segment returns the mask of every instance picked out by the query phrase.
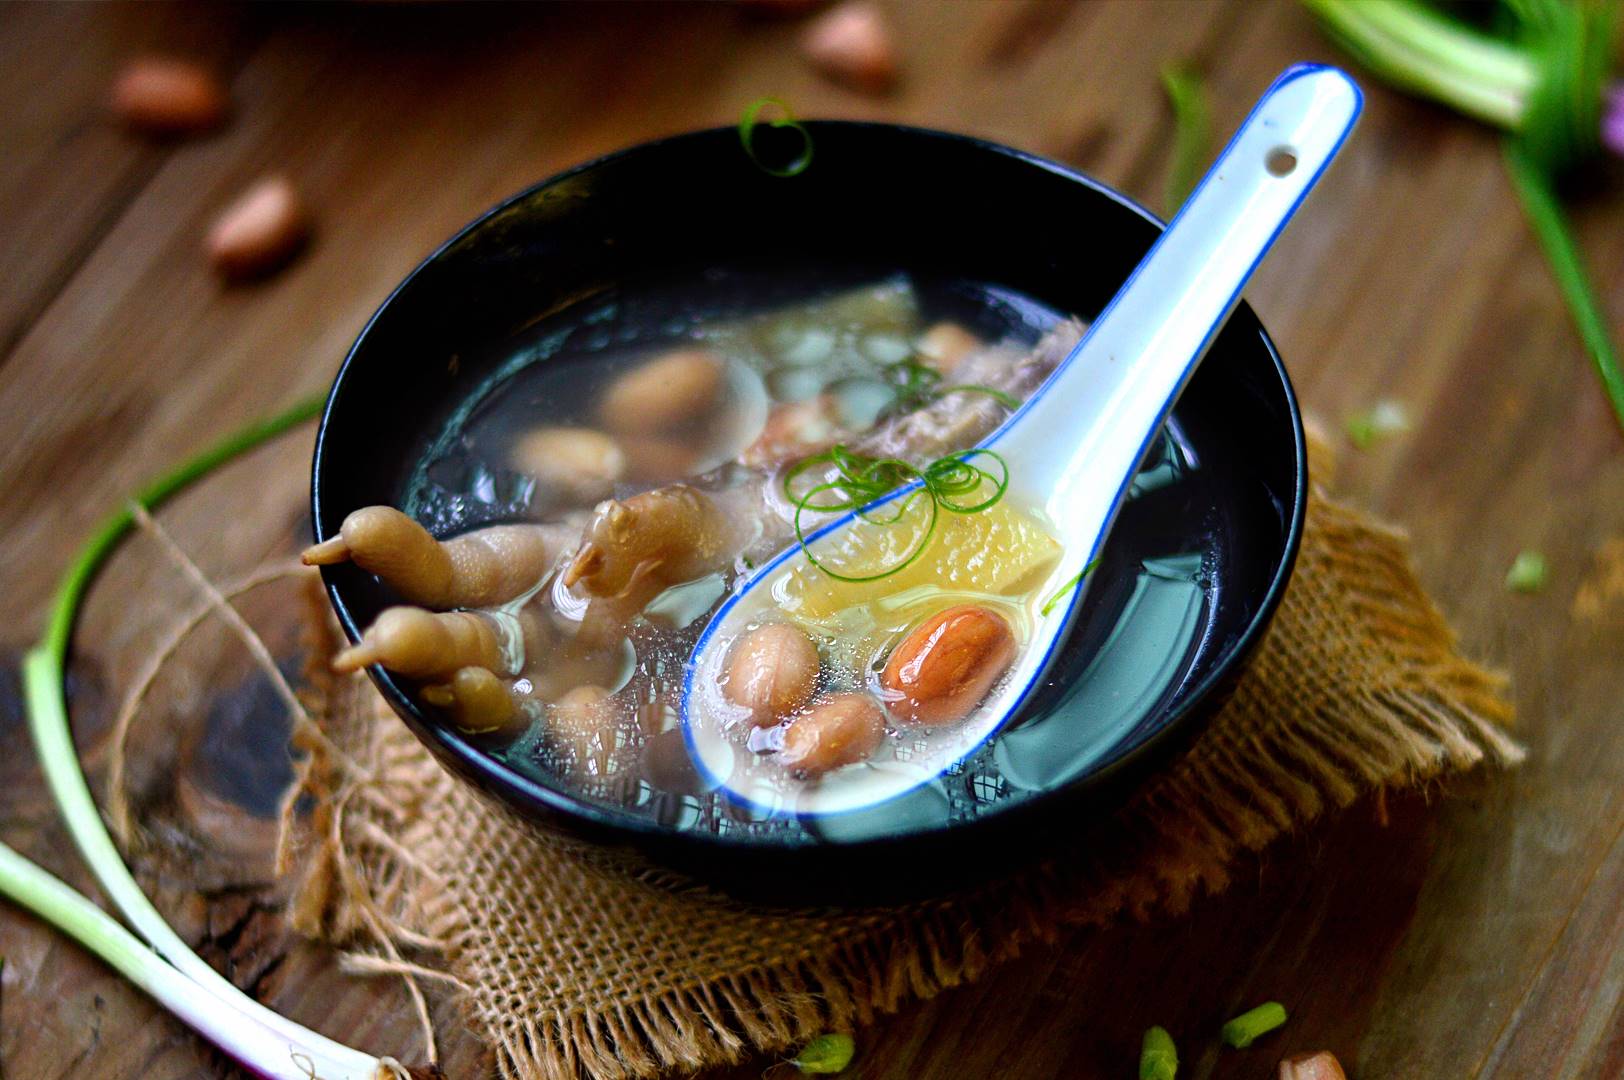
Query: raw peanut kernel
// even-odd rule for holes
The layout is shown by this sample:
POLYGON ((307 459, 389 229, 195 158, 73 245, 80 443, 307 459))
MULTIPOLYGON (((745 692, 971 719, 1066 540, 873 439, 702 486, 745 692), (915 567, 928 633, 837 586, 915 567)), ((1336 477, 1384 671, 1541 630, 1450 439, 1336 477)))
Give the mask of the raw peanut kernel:
POLYGON ((789 716, 809 700, 814 689, 820 665, 816 647, 804 631, 792 625, 774 623, 759 627, 745 634, 736 645, 728 666, 724 692, 727 699, 750 710, 750 723, 762 727, 770 726, 789 716))
POLYGON ((235 280, 261 276, 281 267, 297 252, 307 237, 309 222, 304 206, 292 184, 283 176, 261 179, 222 212, 208 234, 205 247, 211 263, 222 276, 235 280))
POLYGON ((864 0, 850 0, 819 17, 808 27, 802 40, 803 51, 813 65, 832 79, 868 93, 882 93, 891 87, 897 76, 897 59, 890 35, 878 8, 864 0))
POLYGON ((894 697, 887 701, 893 713, 909 723, 931 726, 955 723, 969 715, 1012 662, 1017 648, 1013 633, 1004 618, 984 606, 964 605, 944 610, 913 629, 893 651, 882 674, 882 684, 894 697))
POLYGON ((808 777, 815 777, 839 767, 863 761, 872 754, 884 738, 884 714, 878 703, 866 694, 850 693, 832 696, 789 724, 778 761, 791 770, 808 777))
POLYGON ((120 74, 112 89, 112 109, 127 125, 138 130, 159 135, 199 134, 218 126, 225 117, 228 107, 227 92, 214 76, 200 66, 185 61, 160 57, 145 57, 130 62, 120 74))
POLYGON ((1311 1054, 1294 1055, 1280 1062, 1278 1080, 1346 1080, 1345 1073, 1336 1057, 1327 1050, 1311 1054))

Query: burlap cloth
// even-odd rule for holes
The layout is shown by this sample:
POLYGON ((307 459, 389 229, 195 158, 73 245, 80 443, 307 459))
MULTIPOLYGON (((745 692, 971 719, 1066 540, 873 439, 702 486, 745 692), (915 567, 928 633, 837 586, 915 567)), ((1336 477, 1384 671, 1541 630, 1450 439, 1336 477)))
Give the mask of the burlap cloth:
MULTIPOLYGON (((637 876, 580 845, 539 836, 477 798, 436 764, 363 681, 322 686, 323 736, 301 733, 308 749, 300 780, 316 809, 298 816, 291 845, 298 883, 291 917, 301 931, 375 955, 374 969, 409 971, 421 964, 449 973, 505 1077, 637 1077, 731 1062, 868 1022, 874 1015, 963 982, 1070 926, 1182 911, 1201 892, 1223 889, 1233 860, 1378 787, 1415 785, 1446 772, 1518 761, 1522 752, 1499 728, 1511 720, 1501 678, 1461 658, 1453 634, 1416 579, 1402 535, 1315 489, 1295 574, 1271 629, 1227 706, 1181 760, 1146 784, 1114 817, 1085 827, 1079 843, 1044 866, 963 894, 889 909, 785 912, 753 908, 650 869, 637 876)), ((1315 447, 1315 476, 1329 473, 1322 447, 1315 447)))

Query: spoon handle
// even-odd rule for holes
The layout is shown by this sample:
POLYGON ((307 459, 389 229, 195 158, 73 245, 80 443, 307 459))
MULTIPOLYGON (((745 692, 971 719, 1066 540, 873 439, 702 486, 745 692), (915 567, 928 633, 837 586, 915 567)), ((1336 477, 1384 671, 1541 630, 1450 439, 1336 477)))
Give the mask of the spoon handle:
POLYGON ((1265 93, 1205 177, 1117 295, 1046 384, 993 438, 999 451, 1020 464, 1019 487, 1033 493, 1051 493, 1046 510, 1070 542, 1062 572, 1073 574, 1093 558, 1137 467, 1184 386, 1259 263, 1346 139, 1362 107, 1362 94, 1349 77, 1335 68, 1304 64, 1285 70, 1265 93))

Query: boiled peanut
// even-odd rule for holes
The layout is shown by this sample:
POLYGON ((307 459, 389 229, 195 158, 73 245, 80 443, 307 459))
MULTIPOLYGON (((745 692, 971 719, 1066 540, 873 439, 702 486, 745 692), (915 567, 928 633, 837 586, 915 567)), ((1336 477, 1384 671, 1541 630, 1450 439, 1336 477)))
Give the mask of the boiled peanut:
POLYGON ((226 90, 210 72, 196 64, 167 57, 145 57, 130 62, 120 74, 112 89, 112 109, 130 127, 153 134, 166 135, 196 134, 219 126, 227 113, 228 101, 226 90))
POLYGON ((933 325, 918 339, 915 348, 923 362, 944 375, 949 375, 970 354, 984 345, 977 336, 958 324, 944 321, 933 325))
POLYGON ((572 770, 579 776, 600 776, 606 772, 608 756, 614 749, 615 714, 610 692, 601 686, 583 685, 571 689, 553 704, 550 715, 550 730, 557 741, 572 752, 572 770))
POLYGON ((690 477, 696 472, 701 459, 698 450, 687 442, 657 435, 628 434, 621 436, 621 445, 626 459, 626 479, 636 484, 661 484, 690 477))
POLYGON ((1295 1055, 1280 1062, 1277 1080, 1346 1080, 1345 1073, 1336 1057, 1327 1050, 1311 1054, 1295 1055))
POLYGON ((813 693, 820 668, 818 652, 810 637, 798 627, 783 623, 770 623, 756 628, 743 635, 734 647, 723 686, 727 700, 750 710, 750 723, 762 727, 771 726, 786 718, 806 703, 813 693))
POLYGON ((607 496, 627 472, 627 456, 615 439, 605 433, 588 428, 544 427, 524 433, 514 442, 509 458, 514 466, 576 502, 592 502, 607 496))
POLYGON ((881 684, 889 691, 888 704, 895 715, 909 723, 932 726, 956 723, 969 715, 1013 661, 1016 650, 1015 636, 1004 618, 986 607, 963 605, 944 610, 917 626, 893 651, 882 673, 881 684))
POLYGON ((883 741, 885 731, 884 714, 879 704, 866 694, 848 693, 830 697, 790 723, 786 730, 778 761, 794 772, 809 777, 815 777, 837 768, 866 760, 883 741))
POLYGON ((723 366, 719 357, 706 349, 686 348, 667 353, 621 375, 608 388, 599 404, 599 415, 612 432, 649 434, 668 431, 699 419, 717 403, 723 388, 723 366))
POLYGON ((815 67, 831 79, 868 93, 883 93, 897 80, 898 62, 890 33, 878 8, 865 0, 848 0, 818 18, 809 25, 802 39, 802 50, 815 67))
POLYGON ((273 175, 256 182, 221 213, 210 230, 205 245, 210 262, 223 277, 235 280, 261 276, 281 267, 300 249, 308 235, 309 219, 299 194, 287 178, 273 175))

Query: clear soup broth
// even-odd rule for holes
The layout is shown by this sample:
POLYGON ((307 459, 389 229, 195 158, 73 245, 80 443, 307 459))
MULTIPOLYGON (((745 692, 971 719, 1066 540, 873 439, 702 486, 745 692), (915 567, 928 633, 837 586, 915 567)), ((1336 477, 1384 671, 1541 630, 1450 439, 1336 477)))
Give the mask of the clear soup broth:
MULTIPOLYGON (((970 820, 1066 782, 1121 749, 1186 676, 1214 598, 1218 495, 1176 423, 1170 423, 1141 468, 1069 639, 1040 692, 1005 729, 907 794, 865 811, 809 816, 797 812, 797 791, 864 769, 906 766, 953 725, 921 722, 886 686, 888 658, 912 628, 965 604, 997 614, 1019 650, 1047 596, 1038 591, 1059 550, 1040 513, 1006 499, 975 513, 940 513, 929 531, 920 508, 882 528, 839 569, 876 580, 851 584, 801 560, 768 619, 807 636, 817 670, 781 717, 740 711, 724 732, 740 769, 755 770, 773 797, 742 802, 717 789, 717 778, 694 765, 678 714, 679 693, 696 640, 731 588, 794 538, 795 499, 829 472, 827 460, 783 483, 801 461, 850 446, 871 462, 893 454, 917 464, 969 447, 1042 380, 1031 359, 1066 333, 1068 315, 989 283, 904 274, 738 268, 698 272, 687 282, 624 289, 545 318, 505 345, 488 379, 455 410, 412 474, 399 506, 443 539, 496 523, 545 523, 559 546, 535 581, 497 604, 470 605, 498 642, 501 722, 483 724, 445 677, 419 678, 419 695, 505 765, 616 813, 680 829, 774 843, 866 839, 970 820), (656 555, 616 578, 616 552, 591 554, 591 538, 607 535, 616 506, 639 508, 676 491, 706 502, 710 527, 649 540, 656 555), (813 708, 843 695, 866 695, 878 705, 854 758, 814 772, 782 765, 791 731, 813 708), (933 426, 907 419, 929 409, 933 426)), ((736 698, 722 670, 711 692, 736 698)))

